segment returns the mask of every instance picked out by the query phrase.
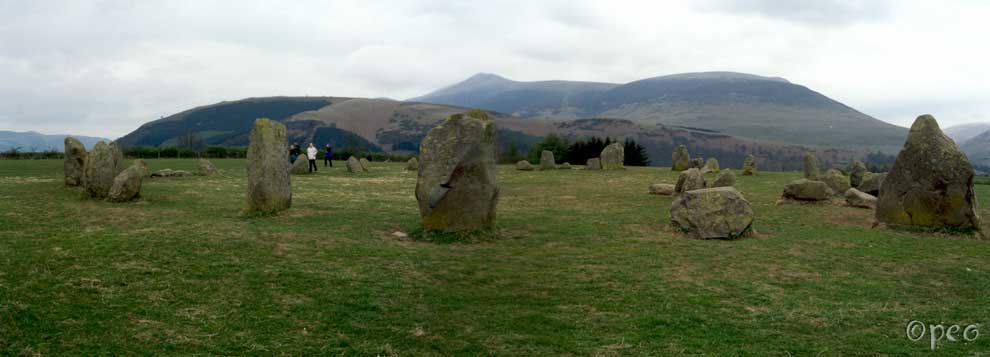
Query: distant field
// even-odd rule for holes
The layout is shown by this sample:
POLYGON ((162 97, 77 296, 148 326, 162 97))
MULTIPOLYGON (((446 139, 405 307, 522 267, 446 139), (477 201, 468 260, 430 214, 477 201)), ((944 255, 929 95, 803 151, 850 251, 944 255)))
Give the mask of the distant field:
MULTIPOLYGON (((951 355, 990 350, 990 241, 870 228, 872 211, 832 205, 795 204, 775 205, 783 185, 800 173, 763 173, 755 177, 738 177, 738 187, 754 206, 756 237, 732 241, 699 241, 682 236, 668 228, 669 197, 646 195, 648 184, 676 180, 670 169, 633 168, 620 172, 583 171, 523 172, 500 166, 501 198, 496 239, 478 239, 464 243, 435 243, 396 238, 392 232, 417 232, 419 217, 413 192, 416 174, 403 171, 401 164, 377 164, 369 174, 347 174, 342 163, 314 175, 293 177, 293 207, 279 217, 242 218, 246 180, 244 160, 215 160, 223 176, 145 180, 141 201, 118 205, 81 198, 79 191, 62 187, 62 161, 0 161, 0 355, 14 354, 359 354, 637 355, 686 353, 785 354, 920 354, 928 351, 928 337, 914 343, 904 334, 909 321, 982 326, 976 342, 939 342, 939 351, 951 355)), ((194 160, 148 160, 152 169, 194 169, 194 160)), ((979 201, 990 204, 990 185, 976 185, 979 201)))

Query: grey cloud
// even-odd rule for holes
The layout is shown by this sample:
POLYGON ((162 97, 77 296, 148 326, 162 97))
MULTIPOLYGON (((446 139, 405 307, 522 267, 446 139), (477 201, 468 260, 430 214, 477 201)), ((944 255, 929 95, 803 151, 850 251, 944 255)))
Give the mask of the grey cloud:
POLYGON ((889 0, 869 0, 863 1, 841 0, 791 1, 784 0, 704 0, 695 4, 696 8, 703 11, 732 14, 756 15, 800 24, 823 25, 846 25, 856 23, 882 21, 890 15, 894 3, 889 0))

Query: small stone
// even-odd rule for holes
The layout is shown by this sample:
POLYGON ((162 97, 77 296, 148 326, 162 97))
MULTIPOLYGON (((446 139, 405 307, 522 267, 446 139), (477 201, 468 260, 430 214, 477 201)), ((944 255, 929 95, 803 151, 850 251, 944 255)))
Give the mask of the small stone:
POLYGON ((743 168, 742 175, 745 176, 754 176, 757 172, 757 166, 755 158, 753 155, 750 154, 746 156, 743 164, 743 168))
POLYGON ((685 145, 678 145, 675 149, 672 154, 672 171, 681 172, 690 168, 691 164, 691 159, 687 149, 685 145))
POLYGON ((202 176, 211 176, 217 174, 219 171, 212 162, 205 159, 199 159, 197 163, 197 170, 196 174, 202 176))
POLYGON ((540 166, 540 170, 551 170, 556 169, 555 159, 552 151, 546 150, 541 151, 540 166))
POLYGON ((111 202, 125 202, 133 200, 139 197, 143 178, 141 168, 133 165, 115 177, 113 184, 108 194, 107 200, 111 202))
POLYGON ((804 159, 804 178, 811 180, 817 180, 820 174, 818 159, 813 155, 810 152, 805 154, 804 159))
POLYGON ((822 201, 830 199, 833 194, 833 192, 829 186, 822 181, 810 180, 802 178, 791 182, 785 186, 783 196, 785 198, 802 201, 822 201))
POLYGON ((419 163, 417 158, 415 157, 411 157, 407 162, 405 168, 405 170, 410 171, 418 171, 419 167, 419 163))
POLYGON ((849 188, 844 194, 845 199, 848 205, 853 207, 873 209, 876 205, 877 199, 876 197, 867 193, 860 191, 855 188, 849 188))
POLYGON ((674 194, 676 186, 672 184, 667 184, 661 183, 659 184, 652 184, 649 188, 649 193, 656 195, 662 195, 669 196, 674 194))
POLYGON ((718 176, 715 181, 711 185, 711 187, 734 187, 736 183, 736 177, 732 170, 727 169, 725 170, 721 170, 718 176))
POLYGON ((850 182, 850 178, 845 176, 839 170, 833 169, 829 169, 825 174, 820 176, 819 180, 826 183, 832 190, 836 194, 845 192, 851 187, 850 182))
POLYGON ((517 170, 526 171, 533 171, 535 168, 529 161, 525 160, 519 160, 515 165, 517 170))
POLYGON ((680 172, 678 180, 675 186, 675 194, 680 194, 687 191, 706 188, 705 180, 699 169, 693 168, 680 172))
POLYGON ((600 154, 601 164, 601 168, 604 170, 619 170, 624 169, 624 145, 621 143, 613 143, 606 147, 600 154))
POLYGON ((585 169, 588 170, 601 170, 601 166, 600 159, 598 158, 592 158, 587 161, 585 169))
POLYGON ((754 215, 750 203, 733 187, 719 187, 686 191, 680 194, 673 202, 669 210, 670 222, 673 227, 698 238, 705 239, 733 239, 745 236, 750 234, 754 215))

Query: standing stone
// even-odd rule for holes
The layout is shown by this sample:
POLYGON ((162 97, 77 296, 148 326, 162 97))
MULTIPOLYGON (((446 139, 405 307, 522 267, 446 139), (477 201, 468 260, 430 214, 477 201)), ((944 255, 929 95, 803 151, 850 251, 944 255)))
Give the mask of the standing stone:
POLYGON ((804 159, 804 178, 811 180, 817 180, 820 174, 819 163, 817 158, 809 152, 805 154, 804 159))
POLYGON ((606 147, 600 154, 601 166, 603 170, 617 170, 624 169, 624 145, 621 143, 613 143, 606 147))
POLYGON ((115 169, 114 176, 118 175, 127 168, 125 164, 123 156, 123 151, 115 141, 109 144, 110 152, 113 158, 113 160, 116 164, 114 165, 115 169))
POLYGON ((111 202, 125 202, 133 200, 139 197, 143 178, 142 169, 136 165, 132 165, 116 176, 108 193, 107 200, 111 202))
POLYGON ((850 172, 850 183, 851 187, 859 187, 863 180, 864 176, 868 171, 864 163, 858 160, 855 160, 852 165, 850 172))
POLYGON ((366 171, 364 167, 358 159, 354 156, 350 156, 347 161, 346 165, 348 172, 356 173, 359 172, 364 172, 366 171))
POLYGON ((247 156, 247 205, 246 212, 273 213, 290 208, 292 195, 291 190, 291 178, 289 172, 289 162, 286 157, 287 137, 287 131, 285 125, 268 119, 263 118, 255 120, 250 135, 247 156))
POLYGON ((669 212, 670 222, 673 227, 698 238, 705 239, 733 239, 745 236, 751 233, 754 214, 750 204, 734 187, 719 187, 682 192, 672 203, 669 212))
POLYGON ((685 145, 678 145, 675 149, 672 154, 672 171, 676 171, 680 172, 686 170, 690 167, 691 163, 691 159, 687 149, 685 145))
POLYGON ((716 173, 720 171, 718 160, 714 158, 709 158, 706 162, 702 170, 702 174, 703 173, 715 172, 716 173))
POLYGON ((844 193, 851 187, 850 182, 850 178, 845 176, 839 170, 833 169, 828 169, 825 174, 819 177, 819 180, 826 183, 832 190, 836 194, 844 193))
POLYGON ((705 188, 706 184, 705 179, 698 169, 693 168, 680 172, 678 180, 675 186, 675 194, 679 194, 687 191, 705 188))
POLYGON ((802 201, 822 201, 830 199, 834 193, 827 184, 821 181, 810 180, 802 178, 791 182, 785 186, 783 194, 784 198, 802 201))
POLYGON ((757 171, 757 167, 755 158, 752 154, 748 154, 745 159, 743 165, 742 176, 751 176, 755 175, 757 171))
POLYGON ((289 168, 291 174, 309 174, 309 163, 307 157, 302 155, 294 162, 293 162, 289 168))
POLYGON ((711 187, 734 187, 736 183, 736 179, 735 175, 731 170, 727 169, 725 170, 721 170, 718 177, 716 179, 712 184, 711 187))
POLYGON ((922 115, 917 118, 910 130, 906 141, 895 162, 882 183, 877 202, 876 217, 879 222, 894 226, 912 226, 939 229, 950 228, 956 230, 980 230, 980 220, 976 211, 976 199, 973 187, 974 171, 966 156, 951 139, 944 135, 934 117, 930 115, 922 115))
POLYGON ((136 166, 142 175, 142 177, 148 177, 152 174, 149 167, 145 160, 141 159, 137 159, 133 161, 132 166, 136 166))
POLYGON ((415 157, 411 157, 407 162, 405 168, 405 170, 410 171, 418 171, 419 167, 419 162, 417 158, 415 157))
POLYGON ((882 184, 886 177, 888 173, 874 173, 866 172, 863 176, 859 186, 857 188, 861 191, 878 197, 882 184))
POLYGON ((601 170, 601 165, 600 158, 592 158, 587 161, 585 169, 588 170, 601 170))
POLYGON ((80 141, 72 137, 66 137, 64 140, 64 181, 65 186, 73 187, 81 185, 85 161, 87 154, 85 147, 80 141))
POLYGON ((700 170, 703 168, 704 164, 704 159, 700 158, 695 158, 690 161, 689 168, 695 168, 700 170))
POLYGON ((465 232, 494 228, 499 191, 496 174, 496 130, 494 122, 482 110, 473 110, 465 114, 455 114, 429 132, 421 143, 421 163, 415 192, 424 228, 428 230, 438 230, 450 232, 465 232))
POLYGON ((196 174, 202 176, 211 176, 217 174, 219 171, 214 164, 209 161, 205 159, 199 159, 197 163, 197 170, 196 174))
POLYGON ((848 205, 853 207, 866 208, 870 209, 875 208, 877 199, 876 197, 867 193, 860 191, 855 188, 850 188, 844 192, 844 196, 848 205))
POLYGON ((371 165, 370 161, 366 158, 360 158, 359 161, 364 172, 370 172, 371 166, 371 165))
POLYGON ((525 160, 521 160, 516 163, 516 168, 517 170, 526 171, 533 171, 534 167, 529 161, 525 160))
POLYGON ((114 179, 121 170, 119 168, 122 164, 122 157, 119 150, 115 150, 115 146, 108 145, 101 141, 96 144, 91 152, 88 153, 85 161, 82 179, 82 183, 85 193, 92 198, 102 199, 106 198, 113 183, 114 179))
POLYGON ((546 150, 541 151, 540 166, 540 170, 551 170, 556 169, 556 165, 554 156, 552 151, 546 150))
POLYGON ((663 183, 659 184, 652 184, 649 188, 649 194, 662 195, 669 196, 674 194, 676 190, 676 186, 671 184, 666 184, 663 183))

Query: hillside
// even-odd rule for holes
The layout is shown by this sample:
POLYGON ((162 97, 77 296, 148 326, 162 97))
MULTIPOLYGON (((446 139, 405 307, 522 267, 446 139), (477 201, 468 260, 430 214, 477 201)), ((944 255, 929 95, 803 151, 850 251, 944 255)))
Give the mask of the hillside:
MULTIPOLYGON (((0 151, 7 151, 13 149, 17 149, 20 151, 45 151, 52 150, 60 152, 64 150, 64 141, 65 137, 70 135, 58 134, 54 135, 41 134, 36 132, 26 132, 0 131, 0 151)), ((110 142, 110 140, 105 138, 71 135, 75 138, 79 140, 88 148, 92 148, 97 142, 102 141, 110 142)))
POLYGON ((973 138, 989 130, 990 130, 990 123, 986 122, 980 122, 976 123, 961 124, 948 127, 942 131, 957 143, 961 145, 973 138))
POLYGON ((728 72, 704 72, 655 77, 620 85, 616 84, 559 81, 517 82, 493 75, 476 75, 465 81, 423 96, 410 99, 414 101, 476 107, 510 113, 527 118, 551 118, 570 119, 584 117, 620 118, 646 125, 660 124, 709 130, 754 140, 822 147, 877 150, 896 152, 902 145, 907 129, 875 119, 803 86, 793 84, 783 79, 728 72), (491 90, 491 95, 481 97, 477 93, 491 90))
POLYGON ((978 135, 970 138, 959 145, 961 150, 965 153, 974 167, 978 170, 984 172, 990 172, 990 130, 987 130, 978 135))

